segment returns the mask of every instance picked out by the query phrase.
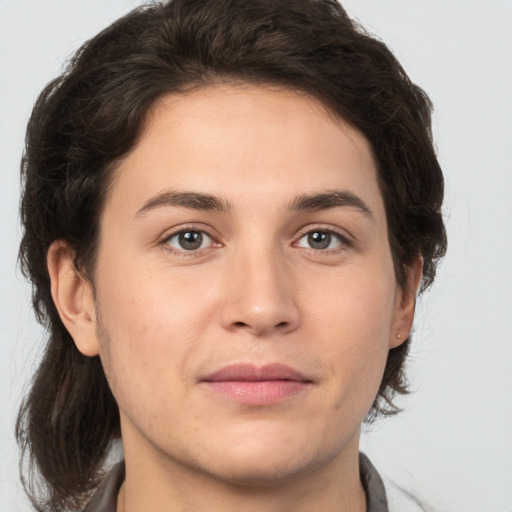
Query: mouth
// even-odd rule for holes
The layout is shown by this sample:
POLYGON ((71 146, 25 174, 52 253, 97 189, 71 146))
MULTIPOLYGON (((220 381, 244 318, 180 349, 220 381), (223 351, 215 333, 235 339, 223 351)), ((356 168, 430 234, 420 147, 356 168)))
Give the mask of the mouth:
POLYGON ((313 381, 298 371, 286 365, 275 363, 259 367, 252 364, 238 364, 226 366, 201 379, 201 384, 211 391, 235 402, 246 405, 262 406, 281 402, 303 392, 312 385, 313 381))

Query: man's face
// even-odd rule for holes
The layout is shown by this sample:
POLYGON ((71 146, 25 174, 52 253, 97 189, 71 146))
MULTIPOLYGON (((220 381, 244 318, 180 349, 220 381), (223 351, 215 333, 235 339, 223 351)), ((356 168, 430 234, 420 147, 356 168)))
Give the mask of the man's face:
POLYGON ((347 453, 356 454, 360 425, 374 400, 381 380, 389 347, 395 344, 398 326, 402 320, 402 293, 396 283, 387 235, 385 211, 369 144, 359 132, 332 117, 316 102, 296 93, 267 88, 223 86, 163 98, 155 105, 139 143, 117 168, 101 221, 100 245, 94 277, 98 351, 120 410, 126 457, 151 468, 164 464, 232 481, 256 484, 288 479, 341 461, 347 453))

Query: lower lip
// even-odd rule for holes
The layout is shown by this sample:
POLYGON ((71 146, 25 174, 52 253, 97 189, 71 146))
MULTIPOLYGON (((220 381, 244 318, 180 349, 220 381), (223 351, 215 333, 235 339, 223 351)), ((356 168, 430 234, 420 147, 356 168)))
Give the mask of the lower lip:
POLYGON ((309 386, 308 382, 285 380, 274 380, 272 381, 207 381, 203 382, 209 389, 225 397, 241 404, 250 405, 268 405, 278 403, 302 392, 309 386))

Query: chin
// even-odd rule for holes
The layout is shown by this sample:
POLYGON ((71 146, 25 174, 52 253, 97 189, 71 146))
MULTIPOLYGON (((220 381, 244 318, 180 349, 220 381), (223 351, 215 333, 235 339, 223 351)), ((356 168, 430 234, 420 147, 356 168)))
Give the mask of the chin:
POLYGON ((314 472, 331 461, 336 455, 337 451, 333 447, 319 446, 311 442, 303 442, 299 443, 290 441, 270 442, 261 439, 258 444, 252 442, 249 446, 234 442, 224 450, 215 454, 211 461, 203 460, 201 464, 207 473, 219 480, 242 487, 256 488, 261 487, 275 487, 295 481, 314 472), (307 451, 304 446, 308 446, 307 451))
POLYGON ((253 459, 235 462, 231 461, 226 461, 224 466, 214 473, 217 478, 234 485, 241 487, 256 488, 267 487, 277 487, 294 481, 313 472, 317 468, 321 466, 321 461, 316 462, 309 460, 305 460, 298 456, 272 460, 253 459))

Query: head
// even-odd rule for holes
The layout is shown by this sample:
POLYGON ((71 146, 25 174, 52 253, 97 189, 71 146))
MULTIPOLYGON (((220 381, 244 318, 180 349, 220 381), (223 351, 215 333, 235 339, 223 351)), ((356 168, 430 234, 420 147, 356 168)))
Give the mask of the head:
MULTIPOLYGON (((21 267, 33 283, 33 307, 49 333, 46 350, 18 421, 18 438, 31 455, 48 488, 48 502, 55 511, 75 506, 95 485, 110 444, 120 437, 119 409, 104 371, 106 357, 77 344, 54 301, 56 291, 46 264, 49 254, 65 253, 72 261, 77 277, 89 286, 99 338, 108 338, 101 303, 101 257, 107 218, 123 185, 123 172, 129 176, 131 158, 147 146, 146 142, 169 112, 219 113, 226 94, 238 97, 224 105, 227 112, 235 104, 253 114, 250 97, 258 97, 268 116, 279 104, 293 112, 299 104, 316 119, 322 117, 343 128, 373 167, 384 218, 383 225, 396 289, 406 292, 420 281, 421 292, 433 282, 436 264, 447 246, 440 210, 443 196, 443 177, 431 142, 430 121, 431 104, 423 91, 411 82, 387 47, 354 24, 334 0, 282 0, 177 0, 134 10, 89 41, 76 53, 63 75, 51 82, 39 96, 29 123, 22 172, 24 188, 21 210, 24 234, 20 250, 21 267)), ((387 352, 367 417, 397 412, 393 397, 407 392, 403 365, 411 342, 408 328, 387 352)))

